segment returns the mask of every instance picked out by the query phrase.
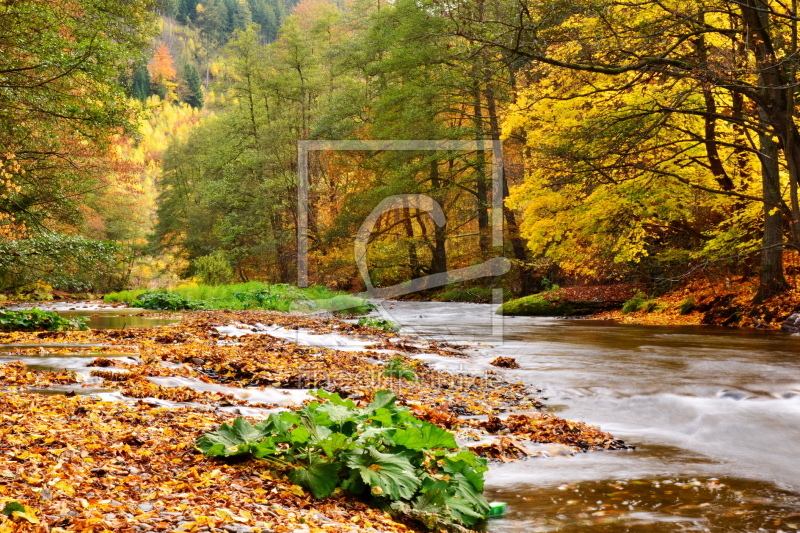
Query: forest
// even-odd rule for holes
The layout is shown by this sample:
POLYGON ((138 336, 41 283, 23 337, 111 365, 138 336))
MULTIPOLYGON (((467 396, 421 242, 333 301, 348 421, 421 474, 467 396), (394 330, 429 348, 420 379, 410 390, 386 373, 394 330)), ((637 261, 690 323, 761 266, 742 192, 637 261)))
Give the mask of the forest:
MULTIPOLYGON (((376 288, 466 267, 500 256, 510 259, 510 273, 423 292, 422 298, 487 300, 492 287, 502 287, 509 298, 563 287, 642 286, 653 296, 695 285, 716 297, 730 290, 754 306, 791 293, 798 271, 800 142, 795 121, 797 21, 791 9, 776 1, 572 2, 394 0, 168 0, 124 3, 84 0, 73 4, 32 1, 4 2, 0 16, 0 107, 0 249, 0 290, 12 298, 49 287, 57 293, 94 295, 127 288, 167 287, 187 278, 210 283, 250 282, 295 283, 298 278, 298 232, 300 212, 306 210, 309 282, 355 293, 366 288, 352 252, 360 226, 381 200, 394 195, 427 195, 443 209, 445 223, 410 205, 383 213, 368 239, 369 280, 376 288), (308 196, 298 205, 298 143, 309 140, 486 141, 484 150, 325 150, 308 152, 308 196), (493 141, 502 149, 502 169, 493 169, 493 141), (502 247, 492 236, 497 219, 503 222, 502 247)), ((753 311, 770 321, 771 311, 753 311)))
POLYGON ((798 17, 796 0, 68 0, 0 0, 0 533, 387 533, 741 531, 781 533, 800 529, 800 347, 800 131, 798 127, 798 17))

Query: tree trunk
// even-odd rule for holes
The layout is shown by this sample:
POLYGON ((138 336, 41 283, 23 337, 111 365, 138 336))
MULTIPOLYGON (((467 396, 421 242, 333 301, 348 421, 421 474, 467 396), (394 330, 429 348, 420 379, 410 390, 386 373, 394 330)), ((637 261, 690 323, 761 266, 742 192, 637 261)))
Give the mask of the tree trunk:
MULTIPOLYGON (((440 226, 434 224, 434 244, 431 274, 443 273, 447 271, 446 240, 446 225, 440 226)), ((434 160, 431 163, 430 175, 432 188, 435 195, 434 199, 442 205, 444 195, 440 193, 442 185, 439 176, 438 162, 434 160)))
MULTIPOLYGON (((486 150, 480 149, 477 153, 475 169, 476 183, 477 216, 478 220, 479 248, 482 259, 487 259, 490 254, 489 219, 488 210, 488 191, 486 175, 486 150)), ((474 118, 476 139, 484 139, 484 120, 480 87, 480 83, 476 78, 473 92, 474 104, 474 118)))
MULTIPOLYGON (((504 167, 502 177, 503 214, 510 239, 514 258, 518 261, 520 276, 521 290, 523 294, 530 294, 535 292, 534 282, 531 270, 528 266, 529 260, 527 245, 521 235, 514 211, 505 205, 505 200, 509 194, 507 176, 504 167)), ((491 84, 487 82, 486 87, 487 107, 489 115, 489 122, 491 130, 490 135, 491 139, 500 140, 500 130, 496 102, 493 88, 491 84)))
POLYGON ((783 217, 781 211, 776 207, 781 201, 781 193, 778 157, 778 145, 773 139, 769 128, 765 127, 759 134, 759 158, 761 163, 762 171, 764 221, 763 248, 761 255, 760 284, 758 292, 755 298, 755 302, 761 302, 770 296, 788 290, 789 286, 784 276, 783 261, 783 217))

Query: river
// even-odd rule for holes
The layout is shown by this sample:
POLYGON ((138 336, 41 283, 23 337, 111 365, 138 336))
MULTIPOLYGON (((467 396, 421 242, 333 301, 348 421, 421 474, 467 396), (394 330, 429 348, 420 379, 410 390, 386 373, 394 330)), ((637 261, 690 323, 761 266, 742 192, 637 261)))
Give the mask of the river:
POLYGON ((702 327, 664 327, 623 325, 603 321, 507 317, 499 325, 490 305, 417 302, 384 302, 382 312, 422 336, 459 343, 470 341, 481 350, 469 361, 432 360, 437 367, 458 371, 486 371, 496 355, 513 356, 522 369, 500 371, 508 378, 541 389, 549 410, 565 418, 596 424, 638 448, 631 452, 597 452, 568 457, 539 458, 493 467, 488 474, 487 498, 510 503, 505 518, 489 520, 489 532, 554 531, 710 531, 729 532, 792 531, 800 529, 800 337, 773 332, 702 327))

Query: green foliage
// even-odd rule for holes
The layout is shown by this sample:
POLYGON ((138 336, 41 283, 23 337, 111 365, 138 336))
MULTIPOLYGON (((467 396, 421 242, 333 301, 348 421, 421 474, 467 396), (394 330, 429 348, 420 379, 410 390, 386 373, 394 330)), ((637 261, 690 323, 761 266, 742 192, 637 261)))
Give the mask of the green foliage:
POLYGON ((145 102, 150 93, 150 85, 151 85, 149 72, 146 66, 140 66, 135 72, 133 78, 131 91, 133 97, 143 102, 145 102))
POLYGON ((77 0, 73 2, 55 2, 43 0, 4 1, 0 27, 0 124, 0 158, 19 162, 21 168, 15 170, 13 191, 6 191, 0 183, 0 212, 26 225, 29 230, 39 232, 43 226, 56 227, 59 222, 74 226, 82 221, 81 200, 105 183, 108 167, 104 158, 114 137, 125 131, 134 132, 135 118, 128 105, 125 91, 120 85, 121 74, 127 77, 131 65, 139 63, 153 36, 155 1, 77 0))
POLYGON ((25 507, 20 503, 16 501, 10 501, 6 503, 1 512, 7 516, 11 516, 15 512, 25 513, 25 507))
POLYGON ((233 270, 223 254, 218 252, 213 254, 201 257, 193 261, 193 266, 196 276, 200 278, 201 282, 210 285, 222 285, 231 282, 234 276, 233 270))
POLYGON ((497 310, 497 314, 513 316, 581 316, 598 312, 601 303, 593 302, 583 302, 563 301, 549 293, 539 293, 508 301, 502 304, 497 310))
POLYGON ((628 314, 636 312, 640 310, 648 300, 646 294, 639 292, 624 303, 622 309, 622 314, 628 314))
POLYGON ((390 360, 383 372, 384 376, 411 381, 417 381, 417 375, 411 368, 404 364, 402 357, 397 357, 390 360))
POLYGON ((205 305, 203 302, 184 297, 174 293, 164 290, 145 292, 139 295, 131 304, 134 307, 140 307, 145 309, 158 310, 189 310, 204 309, 205 305))
POLYGON ((131 290, 108 293, 103 297, 103 301, 107 303, 131 303, 139 298, 138 297, 146 292, 148 292, 147 289, 139 289, 135 290, 131 290))
POLYGON ((468 302, 491 302, 492 298, 492 287, 479 287, 459 288, 455 287, 446 289, 445 291, 436 295, 437 300, 445 301, 468 302))
POLYGON ((680 304, 679 309, 681 315, 686 315, 692 312, 696 308, 696 304, 695 300, 693 296, 689 296, 680 304))
POLYGON ((358 320, 357 325, 372 327, 388 331, 398 332, 401 328, 400 324, 394 321, 375 317, 363 317, 358 320))
POLYGON ((639 309, 646 313, 650 313, 654 311, 661 310, 662 308, 656 300, 649 300, 639 309))
POLYGON ((198 437, 196 447, 207 456, 226 458, 247 455, 267 461, 275 468, 286 472, 293 482, 307 489, 317 498, 328 497, 337 487, 348 493, 368 498, 373 505, 398 511, 407 508, 436 515, 443 523, 459 523, 469 526, 487 515, 490 507, 482 495, 486 461, 464 448, 459 448, 452 434, 432 424, 415 418, 407 408, 396 406, 396 397, 389 391, 378 391, 372 403, 363 409, 350 400, 319 390, 314 394, 324 402, 314 401, 295 412, 272 413, 269 418, 254 425, 240 417, 232 425, 224 424, 217 430, 198 437))
POLYGON ((79 330, 88 330, 87 324, 88 318, 79 316, 71 317, 63 317, 56 312, 44 311, 35 308, 28 310, 12 311, 0 310, 0 331, 56 331, 79 330))
POLYGON ((198 69, 193 63, 186 63, 182 70, 183 77, 186 83, 187 93, 184 98, 185 102, 195 108, 200 109, 204 106, 204 98, 200 76, 198 69))
POLYGON ((0 289, 17 288, 40 281, 60 290, 84 292, 102 292, 119 288, 126 283, 131 252, 126 246, 114 242, 94 240, 79 236, 47 232, 32 238, 13 241, 0 241, 0 289))
MULTIPOLYGON (((241 284, 223 285, 187 284, 178 286, 169 291, 156 291, 151 294, 169 294, 170 296, 155 296, 146 298, 164 298, 164 304, 174 301, 177 305, 184 301, 191 305, 201 305, 201 307, 183 307, 187 308, 222 309, 240 310, 245 309, 258 309, 273 310, 285 312, 298 311, 312 312, 325 310, 351 314, 366 314, 375 310, 375 305, 359 297, 339 292, 333 292, 322 286, 314 286, 302 289, 288 284, 269 284, 261 282, 249 282, 241 284)), ((106 294, 105 302, 126 302, 135 306, 147 291, 138 290, 106 294)), ((174 307, 158 307, 162 309, 170 309, 174 307)))

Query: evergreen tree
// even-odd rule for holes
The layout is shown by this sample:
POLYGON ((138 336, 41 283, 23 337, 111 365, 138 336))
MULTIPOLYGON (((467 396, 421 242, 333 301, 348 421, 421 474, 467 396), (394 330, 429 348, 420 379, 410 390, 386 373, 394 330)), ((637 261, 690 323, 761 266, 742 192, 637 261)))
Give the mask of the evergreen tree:
POLYGON ((200 75, 196 66, 192 63, 186 63, 183 68, 183 76, 188 88, 188 93, 185 99, 186 103, 196 108, 201 109, 204 104, 204 99, 200 75))
POLYGON ((133 97, 143 102, 146 100, 150 93, 150 78, 148 70, 146 66, 141 66, 134 72, 132 87, 132 93, 133 97))

